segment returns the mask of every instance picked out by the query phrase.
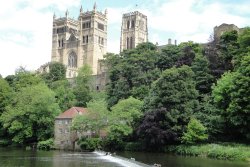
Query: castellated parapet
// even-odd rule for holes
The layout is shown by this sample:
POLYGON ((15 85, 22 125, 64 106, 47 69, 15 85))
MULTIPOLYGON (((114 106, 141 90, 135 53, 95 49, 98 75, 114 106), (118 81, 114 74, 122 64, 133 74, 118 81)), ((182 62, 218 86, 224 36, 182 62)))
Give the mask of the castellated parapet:
POLYGON ((124 50, 135 48, 139 43, 147 42, 148 40, 148 33, 147 20, 147 16, 137 11, 133 12, 131 12, 129 13, 123 14, 122 21, 121 30, 120 47, 120 51, 122 52, 124 50))
POLYGON ((65 17, 61 18, 57 18, 54 14, 53 21, 52 49, 51 60, 54 61, 59 62, 63 64, 67 67, 66 78, 74 78, 77 74, 77 70, 85 64, 89 65, 91 67, 93 75, 97 75, 99 73, 98 69, 100 69, 98 63, 103 57, 106 53, 107 45, 107 10, 103 13, 96 10, 96 4, 95 4, 92 11, 88 11, 84 12, 81 6, 79 17, 78 16, 78 21, 69 17, 69 12, 66 10, 65 17))

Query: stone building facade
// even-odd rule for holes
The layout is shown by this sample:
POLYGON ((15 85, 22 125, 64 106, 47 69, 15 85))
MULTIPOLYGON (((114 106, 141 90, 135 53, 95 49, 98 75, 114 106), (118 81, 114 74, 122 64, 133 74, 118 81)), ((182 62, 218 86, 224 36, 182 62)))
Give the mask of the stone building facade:
POLYGON ((121 29, 120 46, 120 51, 122 52, 124 50, 135 48, 139 43, 147 42, 148 40, 148 31, 147 20, 147 16, 137 11, 133 12, 131 12, 129 13, 123 14, 122 21, 121 29))
MULTIPOLYGON (((81 133, 74 131, 71 130, 72 120, 75 116, 80 115, 86 114, 87 110, 86 108, 78 107, 73 107, 60 114, 59 116, 55 118, 54 137, 54 145, 56 149, 71 150, 79 150, 80 148, 78 144, 77 146, 77 140, 81 137, 82 133, 81 133)), ((91 132, 90 131, 88 132, 84 132, 84 135, 87 136, 91 136, 91 132)))
POLYGON ((78 20, 73 19, 69 17, 69 12, 66 10, 65 17, 61 18, 57 18, 54 14, 53 21, 52 49, 51 60, 52 61, 60 62, 67 67, 66 78, 74 78, 77 74, 77 70, 85 64, 89 65, 92 69, 93 75, 97 75, 99 66, 99 60, 103 59, 103 55, 107 54, 106 53, 107 43, 107 9, 104 13, 97 11, 95 3, 92 11, 88 11, 84 12, 81 6, 79 17, 78 16, 78 20))

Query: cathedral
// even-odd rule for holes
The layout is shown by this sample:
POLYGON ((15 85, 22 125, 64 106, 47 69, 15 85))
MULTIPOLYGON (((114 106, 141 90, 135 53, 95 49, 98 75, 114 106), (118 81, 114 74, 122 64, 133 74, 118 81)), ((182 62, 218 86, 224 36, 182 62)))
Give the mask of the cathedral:
MULTIPOLYGON (((77 20, 69 17, 69 13, 67 10, 65 13, 65 17, 60 18, 56 18, 56 15, 54 13, 53 20, 52 49, 51 61, 59 62, 63 64, 67 67, 66 78, 74 78, 77 74, 77 70, 85 64, 89 65, 91 67, 93 76, 96 76, 96 86, 99 87, 105 83, 105 68, 102 63, 103 57, 107 52, 107 32, 108 18, 107 20, 108 11, 102 12, 98 11, 95 3, 93 7, 92 11, 83 11, 83 8, 81 6, 79 16, 77 20)), ((122 19, 121 31, 120 44, 120 51, 134 48, 140 43, 148 41, 147 16, 137 11, 129 13, 123 14, 122 19)))

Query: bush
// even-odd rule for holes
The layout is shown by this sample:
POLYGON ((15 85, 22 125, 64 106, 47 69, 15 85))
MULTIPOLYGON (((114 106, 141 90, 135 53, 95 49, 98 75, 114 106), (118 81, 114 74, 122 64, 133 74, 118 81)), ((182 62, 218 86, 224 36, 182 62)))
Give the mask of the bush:
POLYGON ((102 147, 102 142, 100 138, 82 138, 78 141, 78 145, 80 145, 80 147, 82 150, 89 151, 94 151, 96 149, 101 149, 102 147))
POLYGON ((234 161, 237 160, 244 161, 248 161, 250 158, 250 147, 246 145, 236 144, 226 144, 222 143, 224 144, 215 144, 195 145, 192 146, 188 145, 183 145, 173 146, 169 146, 165 148, 165 152, 171 152, 179 155, 192 156, 200 156, 207 157, 215 159, 228 160, 234 161))
POLYGON ((109 136, 103 141, 103 145, 104 149, 111 150, 111 151, 116 150, 120 150, 118 151, 124 150, 125 144, 126 143, 122 140, 117 138, 115 139, 109 137, 109 136))
POLYGON ((187 132, 183 134, 182 139, 182 143, 188 144, 192 144, 200 142, 202 142, 208 139, 208 136, 206 132, 206 127, 203 126, 197 119, 193 118, 192 117, 189 123, 188 122, 187 132))
POLYGON ((37 147, 38 149, 43 150, 50 150, 54 148, 54 142, 52 138, 49 139, 44 141, 39 141, 37 147))

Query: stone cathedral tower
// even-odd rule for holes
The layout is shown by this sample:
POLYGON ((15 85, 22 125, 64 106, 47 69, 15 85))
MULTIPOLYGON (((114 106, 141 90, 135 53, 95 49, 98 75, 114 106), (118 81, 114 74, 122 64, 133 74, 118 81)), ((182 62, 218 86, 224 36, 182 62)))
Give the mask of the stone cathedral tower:
POLYGON ((99 67, 99 60, 103 59, 103 55, 107 54, 106 53, 107 43, 107 9, 104 13, 97 11, 95 3, 92 11, 83 12, 82 6, 81 8, 79 16, 77 21, 69 17, 69 13, 67 10, 64 18, 57 18, 54 14, 53 21, 52 49, 51 61, 62 62, 67 67, 66 78, 71 78, 77 76, 77 70, 85 64, 88 64, 92 69, 93 75, 97 75, 99 67))
POLYGON ((146 16, 141 13, 137 11, 133 12, 124 14, 123 13, 121 30, 120 49, 121 53, 123 50, 135 48, 139 43, 146 42, 148 41, 148 33, 147 20, 147 16, 146 16))

